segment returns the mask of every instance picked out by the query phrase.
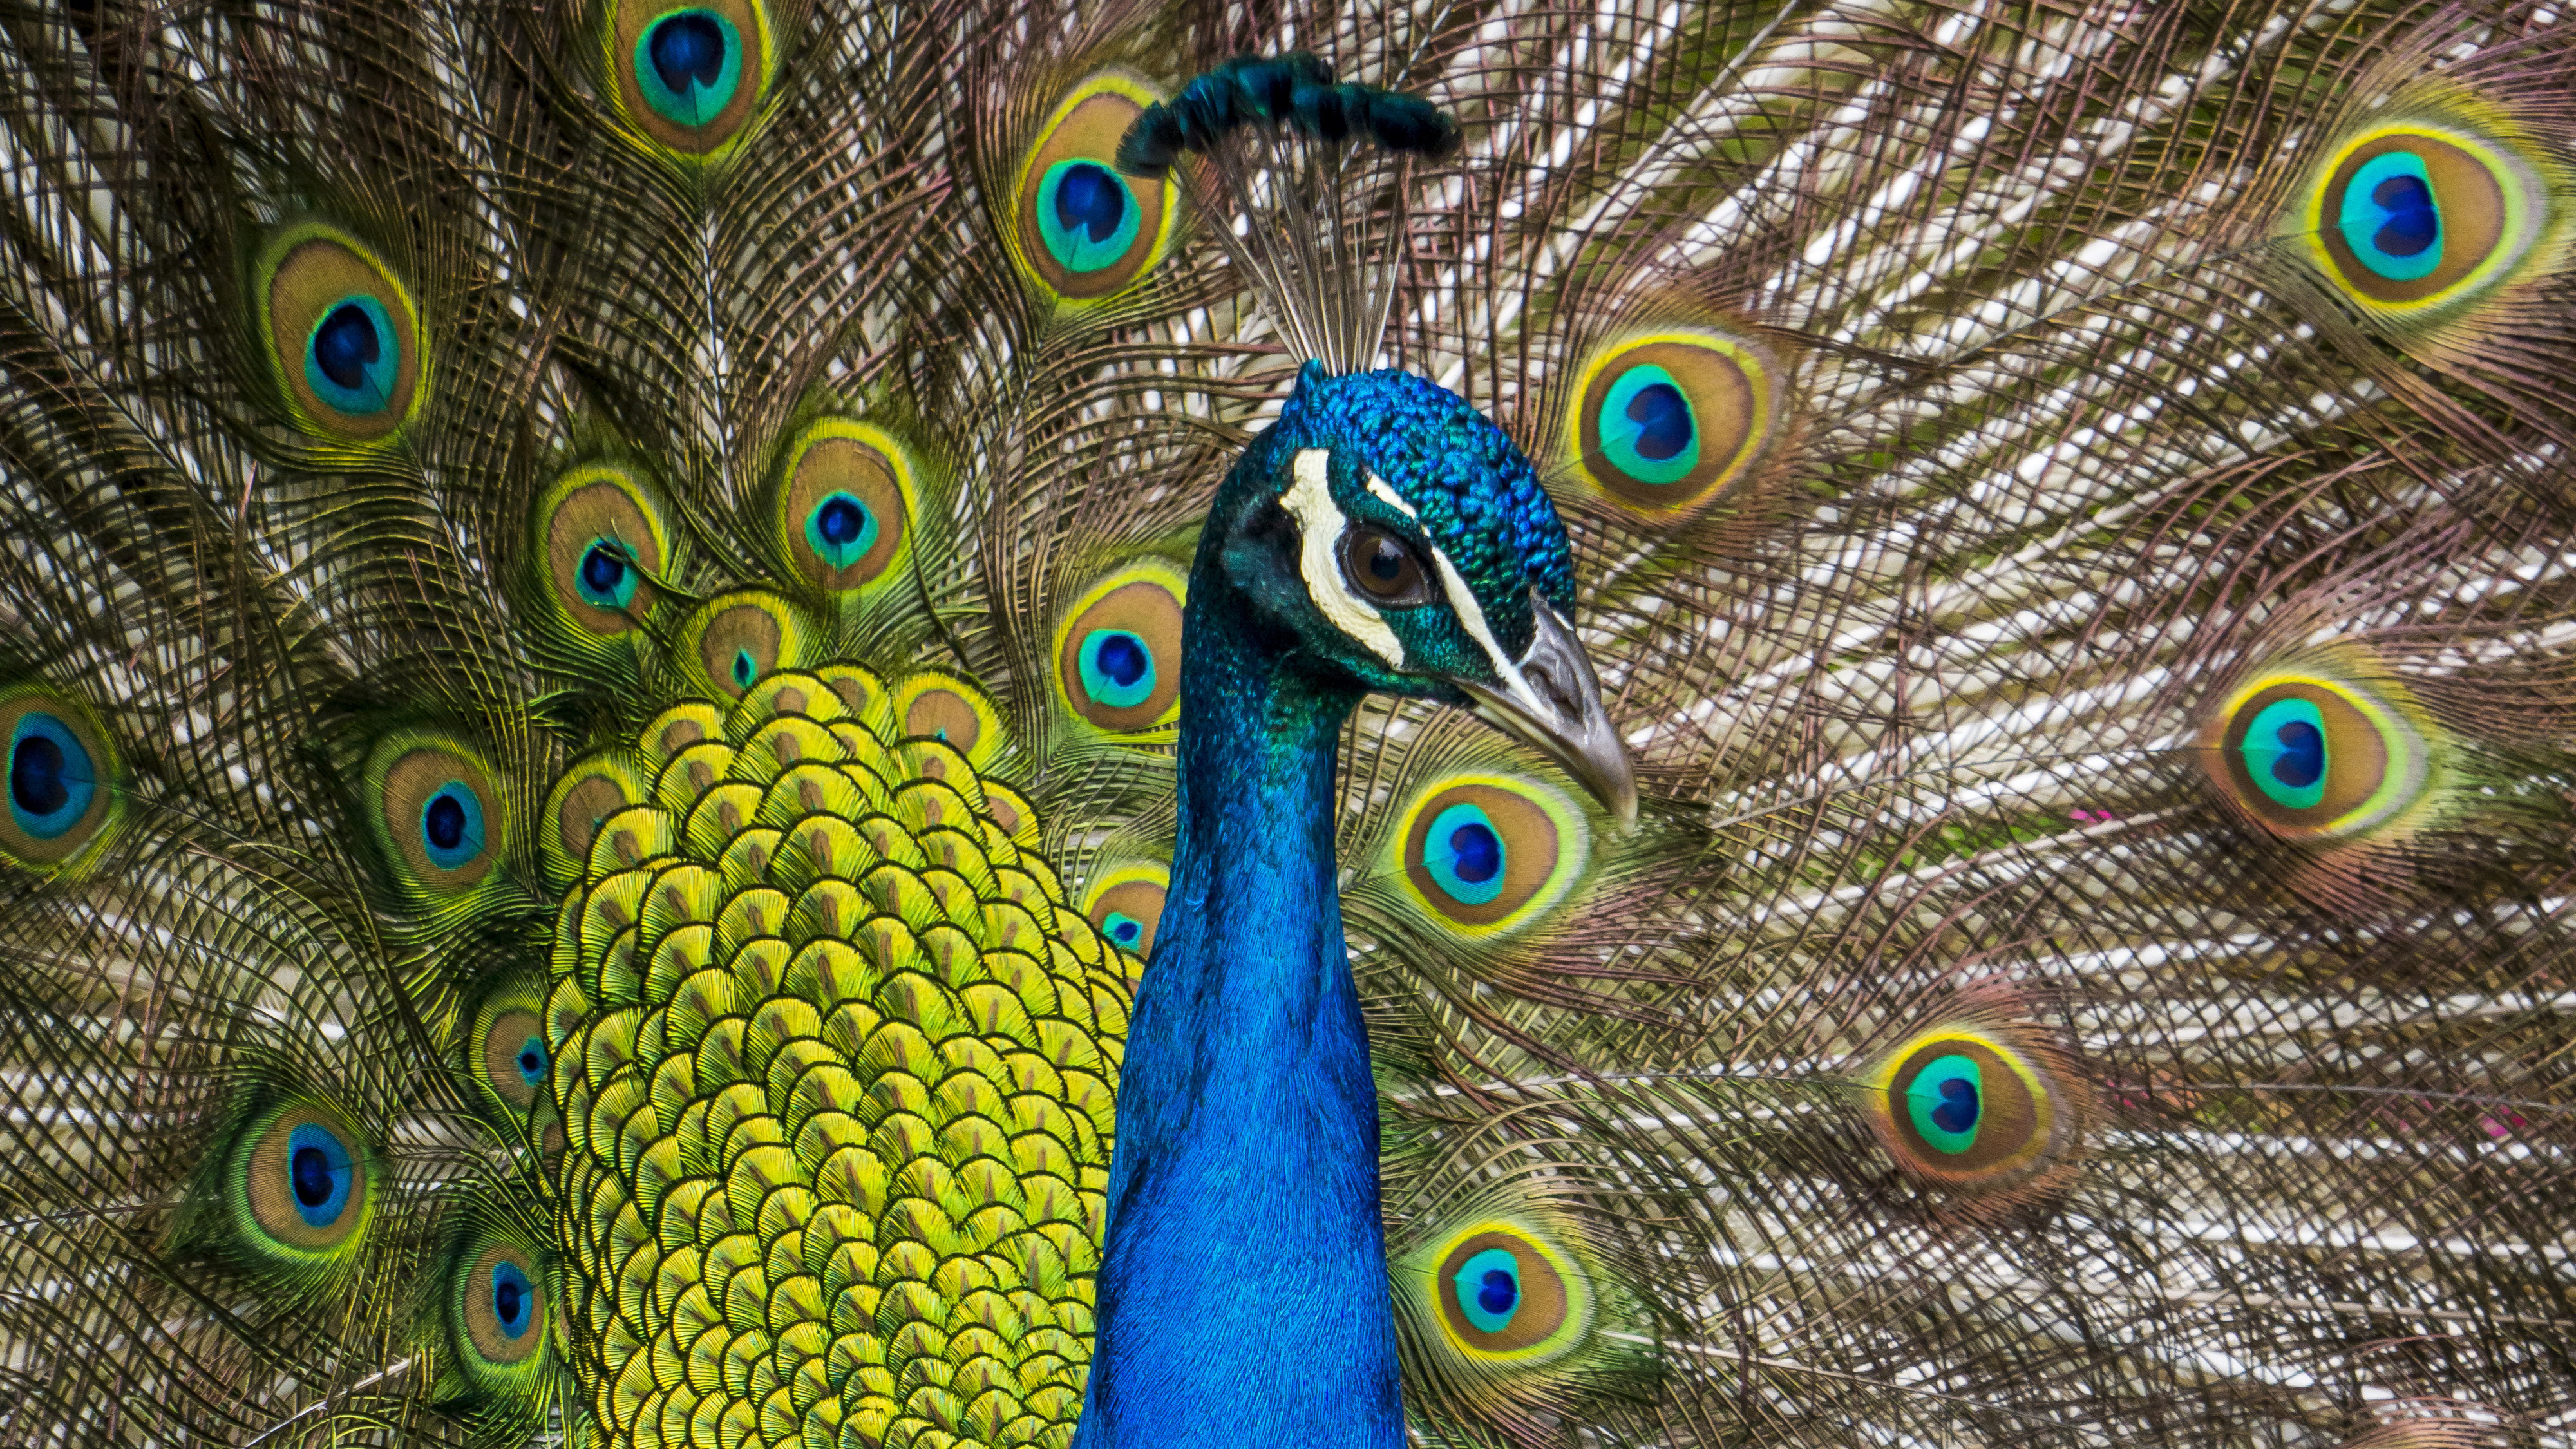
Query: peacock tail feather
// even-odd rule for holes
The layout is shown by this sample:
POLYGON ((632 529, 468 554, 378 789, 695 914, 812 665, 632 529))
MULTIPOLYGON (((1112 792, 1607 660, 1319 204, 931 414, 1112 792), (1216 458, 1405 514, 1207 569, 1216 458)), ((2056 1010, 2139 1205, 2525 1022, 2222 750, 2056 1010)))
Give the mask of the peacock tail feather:
MULTIPOLYGON (((1385 1277, 1410 1439, 1448 1449, 1781 1445, 2576 1446, 2576 325, 2576 22, 2542 0, 2096 4, 1795 0, 1660 7, 641 0, 511 6, 33 0, 0 10, 0 1090, 0 1441, 38 1445, 1069 1446, 1091 1368, 1128 1036, 1174 893, 1183 634, 1210 499, 1316 359, 1428 378, 1502 427, 1574 541, 1576 622, 1642 797, 1630 823, 1549 756, 1443 706, 1372 696, 1341 729, 1330 836, 1377 1096, 1385 1277), (1212 147, 1227 128, 1343 166, 1321 201, 1212 147), (1342 308, 1322 334, 1273 301, 1293 281, 1342 308)), ((1220 1266, 1282 1250, 1247 1234, 1203 1245, 1220 1266)), ((1253 1361, 1280 1321, 1230 1325, 1253 1361)))

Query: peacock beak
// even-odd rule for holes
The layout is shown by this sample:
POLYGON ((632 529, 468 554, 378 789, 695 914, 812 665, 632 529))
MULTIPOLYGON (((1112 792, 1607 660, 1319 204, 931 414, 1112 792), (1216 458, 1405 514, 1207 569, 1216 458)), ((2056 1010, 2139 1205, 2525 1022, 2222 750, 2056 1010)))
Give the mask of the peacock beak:
POLYGON ((1635 823, 1639 802, 1630 760, 1604 709, 1595 672, 1570 628, 1546 601, 1533 597, 1537 626, 1532 644, 1515 666, 1501 670, 1497 685, 1461 678, 1450 681, 1469 695, 1480 718, 1542 750, 1573 774, 1627 828, 1635 823))

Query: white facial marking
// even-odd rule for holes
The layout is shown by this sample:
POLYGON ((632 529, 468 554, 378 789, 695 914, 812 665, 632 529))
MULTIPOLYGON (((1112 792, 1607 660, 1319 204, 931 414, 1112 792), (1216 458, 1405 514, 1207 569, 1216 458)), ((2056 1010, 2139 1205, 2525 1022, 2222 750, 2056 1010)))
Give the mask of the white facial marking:
POLYGON ((1492 634, 1474 594, 1443 550, 1434 546, 1430 552, 1454 613, 1463 628, 1486 654, 1498 677, 1513 691, 1527 692, 1517 665, 1504 652, 1492 634))
POLYGON ((1417 511, 1380 477, 1370 473, 1365 475, 1368 488, 1371 493, 1397 510, 1410 520, 1419 521, 1417 511))
POLYGON ((1348 521, 1329 493, 1329 449, 1301 449, 1292 463, 1293 485, 1280 499, 1299 525, 1301 536, 1300 571, 1311 600, 1337 628, 1379 656, 1391 668, 1402 669, 1405 655, 1401 642, 1376 609, 1349 588, 1337 560, 1348 521))

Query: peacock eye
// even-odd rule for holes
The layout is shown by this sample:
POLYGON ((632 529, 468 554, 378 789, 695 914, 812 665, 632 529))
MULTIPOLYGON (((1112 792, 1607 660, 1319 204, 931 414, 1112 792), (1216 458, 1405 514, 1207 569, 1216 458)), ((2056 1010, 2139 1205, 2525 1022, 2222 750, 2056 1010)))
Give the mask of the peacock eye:
POLYGON ((646 135, 678 152, 697 156, 712 152, 743 131, 766 83, 768 18, 759 0, 718 0, 700 5, 668 6, 645 0, 624 0, 610 11, 609 58, 627 115, 646 135))
POLYGON ((1473 934, 1514 931, 1535 923, 1582 872, 1588 847, 1579 813, 1551 792, 1512 777, 1478 775, 1431 782, 1411 799, 1395 842, 1395 864, 1410 896, 1443 930, 1473 934))
POLYGON ((349 237, 318 225, 294 229, 270 244, 259 296, 285 392, 300 422, 312 431, 361 442, 384 438, 417 411, 423 375, 419 326, 411 298, 386 267, 349 237))
POLYGON ((1453 1240, 1441 1255, 1432 1277, 1438 1319, 1450 1342, 1475 1360, 1499 1364, 1528 1364, 1557 1357, 1579 1343, 1588 1328, 1589 1310, 1576 1275, 1561 1254, 1530 1232, 1510 1223, 1486 1222, 1453 1240))
POLYGON ((532 1010, 520 1006, 496 1012, 483 1032, 483 1070, 487 1085, 509 1105, 524 1110, 532 1107, 546 1080, 550 1059, 539 1016, 532 1010))
POLYGON ((1176 571, 1158 560, 1147 559, 1112 572, 1084 592, 1057 633, 1058 681, 1066 703, 1087 721, 1107 731, 1126 732, 1168 725, 1177 712, 1180 646, 1186 586, 1176 571))
POLYGON ((547 592, 578 638, 608 638, 633 632, 654 604, 654 591, 648 576, 665 568, 668 552, 658 497, 638 478, 622 468, 592 465, 569 472, 550 488, 531 519, 547 592))
POLYGON ((375 820, 404 884, 431 898, 448 898, 470 890, 487 878, 497 858, 496 843, 507 837, 501 816, 502 803, 487 766, 442 736, 391 737, 379 745, 369 769, 380 811, 375 820))
POLYGON ((332 1249, 347 1241, 364 1217, 367 1178, 352 1144, 357 1140, 333 1114, 314 1107, 295 1107, 273 1118, 254 1135, 245 1159, 243 1188, 250 1216, 264 1236, 285 1247, 310 1251, 332 1249))
POLYGON ((2431 751, 2423 733, 2411 727, 2402 705, 2374 690, 2319 674, 2284 672, 2260 674, 2241 688, 2219 718, 2214 776, 2223 794, 2269 833, 2295 841, 2323 841, 2356 836, 2395 819, 2426 794, 2431 778, 2431 751))
POLYGON ((2398 310, 2424 307, 2484 290, 2527 244, 2528 225, 2520 221, 2532 186, 2506 151, 2474 136, 2400 124, 2376 129, 2347 145, 2326 172, 2312 202, 2315 233, 2335 278, 2362 304, 2398 310))
POLYGON ((2001 1033, 1954 1029, 1919 1034, 1882 1059, 1867 1106, 1873 1125, 1903 1168, 1918 1179, 1948 1187, 1981 1187, 2026 1176, 2059 1138, 2062 1112, 2057 1074, 2037 1057, 2018 1049, 2001 1033))
POLYGON ((1379 603, 1403 607, 1429 602, 1433 595, 1418 559, 1409 547, 1392 535, 1371 528, 1354 528, 1346 536, 1343 547, 1343 568, 1354 586, 1379 603))
POLYGON ((1134 180, 1118 172, 1113 161, 1122 133, 1160 96, 1131 76, 1112 70, 1076 84, 1043 124, 1022 165, 1016 196, 1016 250, 1030 277, 1063 301, 1078 304, 1103 300, 1125 289, 1154 264, 1168 246, 1176 198, 1170 182, 1134 180))
POLYGON ((451 1304, 466 1370, 495 1389, 536 1368, 537 1355, 545 1345, 545 1298, 541 1273, 533 1256, 514 1242, 492 1241, 478 1251, 460 1255, 451 1304))
POLYGON ((1149 957, 1168 894, 1168 872, 1161 865, 1142 864, 1107 871, 1089 887, 1083 904, 1084 914, 1109 941, 1139 958, 1149 957))
POLYGON ((1745 477, 1760 459, 1775 430, 1776 393, 1772 367, 1761 350, 1724 332, 1678 329, 1628 338, 1601 350, 1582 370, 1566 445, 1582 474, 1608 496, 1631 508, 1659 515, 1689 513, 1718 497, 1745 477))

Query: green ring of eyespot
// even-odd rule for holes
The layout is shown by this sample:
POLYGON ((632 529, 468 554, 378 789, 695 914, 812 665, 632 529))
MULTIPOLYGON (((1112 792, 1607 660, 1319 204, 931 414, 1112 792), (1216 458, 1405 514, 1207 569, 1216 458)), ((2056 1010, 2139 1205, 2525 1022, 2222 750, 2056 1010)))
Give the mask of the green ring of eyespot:
POLYGON ((1096 703, 1112 708, 1132 708, 1152 697, 1158 684, 1158 668, 1151 646, 1134 632, 1121 629, 1095 629, 1085 635, 1078 652, 1078 667, 1083 688, 1096 703), (1140 654, 1143 668, 1134 681, 1122 682, 1109 672, 1102 659, 1103 653, 1123 641, 1140 654))
POLYGON ((1043 176, 1036 195, 1038 231, 1056 262, 1068 272, 1078 274, 1104 271, 1118 264, 1133 247, 1139 231, 1142 209, 1126 180, 1098 161, 1076 157, 1055 162, 1043 176), (1105 175, 1124 192, 1120 222, 1107 240, 1093 241, 1084 229, 1066 229, 1056 211, 1061 186, 1075 168, 1089 168, 1105 175))
POLYGON ((1640 483, 1666 486, 1687 479, 1700 464, 1702 433, 1688 390, 1662 366, 1649 363, 1630 367, 1619 376, 1604 397, 1596 425, 1605 455, 1613 465, 1640 483), (1636 445, 1643 427, 1628 418, 1627 410, 1641 392, 1658 385, 1669 388, 1680 400, 1691 431, 1686 444, 1671 456, 1661 460, 1647 458, 1636 445))
POLYGON ((363 292, 346 295, 321 309, 309 330, 304 345, 303 369, 306 384, 321 401, 339 413, 356 419, 383 412, 391 405, 402 362, 402 340, 383 304, 376 298, 363 292), (361 383, 356 387, 343 386, 323 370, 317 348, 322 331, 345 308, 356 307, 371 327, 380 352, 375 360, 362 364, 361 383))
POLYGON ((711 123, 731 104, 742 79, 743 47, 738 30, 727 17, 705 8, 691 7, 669 11, 641 29, 632 56, 638 91, 655 112, 675 124, 693 128, 711 123), (668 24, 685 17, 701 17, 713 22, 721 34, 725 54, 715 81, 705 85, 691 84, 688 96, 671 90, 664 82, 650 52, 654 37, 668 24))
POLYGON ((1984 1081, 1981 1065, 1969 1056, 1953 1053, 1926 1063, 1904 1090, 1909 1120, 1916 1133, 1934 1149, 1953 1155, 1966 1152, 1975 1144, 1983 1116, 1984 1081), (1941 1125, 1935 1114, 1949 1102, 1940 1087, 1951 1081, 1965 1081, 1978 1104, 1978 1116, 1963 1130, 1954 1131, 1941 1125))
POLYGON ((2249 776, 2263 795, 2287 809, 2313 809, 2322 801, 2333 770, 2331 743, 2322 711, 2314 702, 2292 696, 2275 700, 2258 713, 2248 729, 2241 748, 2249 776), (2272 742, 2286 725, 2305 724, 2318 735, 2319 768, 2312 782, 2304 786, 2292 785, 2280 779, 2272 768, 2280 751, 2272 742))
POLYGON ((806 515, 805 534, 807 543, 827 567, 838 571, 855 565, 875 547, 882 530, 875 511, 852 493, 836 491, 817 501, 806 515), (862 521, 859 531, 853 539, 833 541, 824 530, 825 516, 835 503, 844 503, 856 509, 862 521))
POLYGON ((1424 864, 1439 888, 1463 905, 1480 906, 1492 902, 1501 892, 1509 876, 1509 844, 1484 809, 1464 801, 1447 807, 1435 817, 1426 835, 1424 845, 1424 864), (1459 873, 1459 863, 1451 843, 1456 832, 1480 826, 1492 843, 1494 855, 1489 874, 1480 880, 1469 880, 1459 873))

